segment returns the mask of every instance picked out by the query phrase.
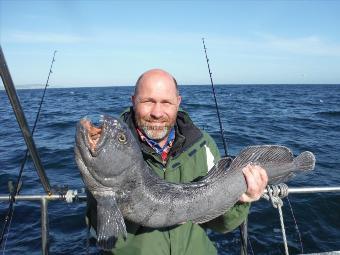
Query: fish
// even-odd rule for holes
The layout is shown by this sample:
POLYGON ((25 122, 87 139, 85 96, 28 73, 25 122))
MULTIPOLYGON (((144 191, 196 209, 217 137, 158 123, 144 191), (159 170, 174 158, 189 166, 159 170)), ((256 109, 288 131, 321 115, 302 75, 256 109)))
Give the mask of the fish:
POLYGON ((119 235, 126 237, 127 233, 124 219, 146 227, 155 228, 174 226, 190 221, 194 223, 203 223, 213 219, 224 213, 233 206, 247 189, 247 184, 242 169, 249 164, 259 165, 266 170, 269 179, 268 184, 275 184, 292 179, 296 174, 313 170, 315 166, 315 155, 307 150, 295 158, 289 148, 279 145, 258 145, 245 147, 234 159, 227 157, 220 159, 204 177, 191 183, 173 183, 165 181, 155 174, 151 168, 145 163, 138 142, 128 127, 121 119, 106 115, 101 117, 101 122, 99 126, 94 125, 89 118, 82 118, 77 124, 75 143, 75 159, 85 185, 97 202, 97 245, 102 249, 107 250, 112 249, 119 235))

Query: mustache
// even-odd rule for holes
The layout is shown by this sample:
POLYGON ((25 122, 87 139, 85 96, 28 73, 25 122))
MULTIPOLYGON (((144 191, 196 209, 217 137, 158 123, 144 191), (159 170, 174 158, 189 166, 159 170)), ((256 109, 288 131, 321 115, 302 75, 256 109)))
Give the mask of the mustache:
POLYGON ((166 129, 170 129, 172 127, 170 126, 143 126, 143 128, 142 126, 143 130, 156 131, 162 131, 166 129))
POLYGON ((169 122, 169 119, 165 117, 159 118, 147 117, 149 118, 144 118, 144 121, 147 122, 154 123, 169 122))

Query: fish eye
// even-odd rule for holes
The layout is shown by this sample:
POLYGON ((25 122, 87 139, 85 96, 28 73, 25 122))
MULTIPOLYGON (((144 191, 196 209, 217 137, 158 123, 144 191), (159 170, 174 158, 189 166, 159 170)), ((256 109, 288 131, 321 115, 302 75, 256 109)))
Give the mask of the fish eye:
POLYGON ((118 136, 118 141, 123 144, 126 144, 127 142, 127 138, 125 134, 123 133, 119 133, 118 136))

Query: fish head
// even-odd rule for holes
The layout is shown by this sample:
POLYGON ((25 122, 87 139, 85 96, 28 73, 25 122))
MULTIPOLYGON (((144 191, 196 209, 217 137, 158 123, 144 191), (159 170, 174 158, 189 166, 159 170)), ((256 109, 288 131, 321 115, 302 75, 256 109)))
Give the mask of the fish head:
POLYGON ((136 158, 141 157, 141 153, 139 147, 128 126, 120 119, 109 116, 101 116, 100 124, 97 126, 92 124, 91 120, 87 118, 81 119, 77 124, 75 152, 76 156, 76 160, 80 171, 87 186, 98 186, 99 183, 104 186, 108 186, 112 187, 115 183, 118 184, 129 169, 132 169, 136 158))

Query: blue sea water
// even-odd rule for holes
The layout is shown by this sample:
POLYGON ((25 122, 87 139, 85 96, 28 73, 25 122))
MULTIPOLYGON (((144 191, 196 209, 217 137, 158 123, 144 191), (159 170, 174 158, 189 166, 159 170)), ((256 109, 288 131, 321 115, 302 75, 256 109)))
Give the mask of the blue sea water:
MULTIPOLYGON (((296 154, 309 149, 316 155, 317 161, 315 171, 307 175, 298 176, 287 184, 291 187, 316 186, 340 186, 340 86, 332 85, 230 85, 216 87, 216 93, 228 147, 230 154, 235 155, 245 146, 259 144, 279 144, 287 146, 296 154)), ((73 148, 76 122, 82 117, 103 114, 117 115, 130 105, 130 96, 133 91, 133 87, 77 88, 58 89, 50 87, 47 92, 34 138, 51 185, 67 186, 73 189, 80 189, 84 186, 74 160, 73 148)), ((283 211, 290 254, 298 254, 302 252, 295 220, 301 235, 302 244, 304 253, 340 250, 340 193, 315 193, 313 194, 290 194, 289 199, 295 217, 294 221, 287 199, 284 199, 283 211)), ((84 220, 85 203, 49 202, 50 254, 86 254, 87 233, 84 220)), ((16 178, 26 147, 5 91, 0 91, 0 194, 7 194, 7 180, 16 178)), ((265 199, 253 203, 249 217, 249 254, 284 254, 278 212, 265 199)), ((5 254, 41 254, 40 225, 40 204, 33 202, 17 202, 6 247, 5 254)), ((220 137, 218 121, 210 86, 180 86, 182 97, 182 108, 188 112, 197 125, 212 135, 223 154, 223 145, 220 137)), ((28 121, 32 128, 43 90, 19 90, 18 94, 28 121)), ((210 237, 215 241, 220 254, 239 254, 240 244, 238 231, 226 234, 209 233, 210 237)), ((21 194, 42 194, 43 190, 32 163, 28 162, 25 167, 21 194)), ((2 226, 7 206, 7 202, 0 202, 0 226, 2 226)), ((96 250, 92 246, 90 254, 96 254, 96 250)))

